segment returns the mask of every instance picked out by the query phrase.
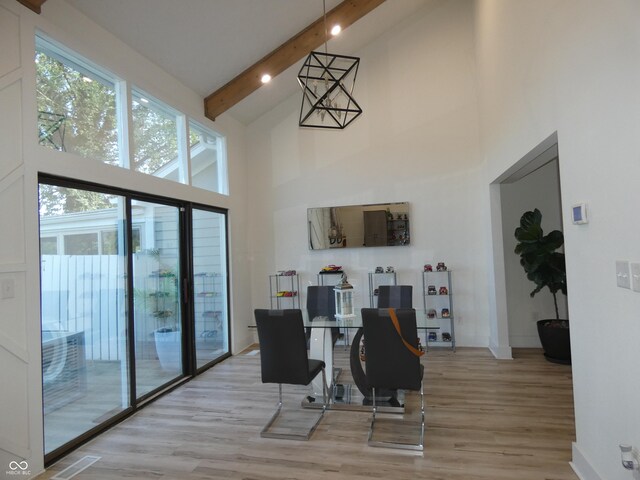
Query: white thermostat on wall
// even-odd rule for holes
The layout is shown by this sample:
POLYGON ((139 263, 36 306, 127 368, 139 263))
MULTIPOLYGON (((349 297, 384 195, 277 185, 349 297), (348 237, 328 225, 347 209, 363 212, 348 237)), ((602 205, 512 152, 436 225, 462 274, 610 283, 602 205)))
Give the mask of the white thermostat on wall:
POLYGON ((588 224, 587 212, 585 203, 580 203, 572 205, 572 220, 573 224, 588 224))

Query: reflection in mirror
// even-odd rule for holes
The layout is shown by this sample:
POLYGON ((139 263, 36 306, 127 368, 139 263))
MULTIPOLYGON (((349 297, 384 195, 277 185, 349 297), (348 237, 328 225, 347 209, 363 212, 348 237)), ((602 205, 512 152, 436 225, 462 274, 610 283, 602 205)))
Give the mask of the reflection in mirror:
POLYGON ((409 211, 409 206, 408 202, 345 206, 331 207, 309 208, 307 214, 309 237, 309 249, 314 250, 354 247, 391 246, 404 246, 410 244, 409 211))

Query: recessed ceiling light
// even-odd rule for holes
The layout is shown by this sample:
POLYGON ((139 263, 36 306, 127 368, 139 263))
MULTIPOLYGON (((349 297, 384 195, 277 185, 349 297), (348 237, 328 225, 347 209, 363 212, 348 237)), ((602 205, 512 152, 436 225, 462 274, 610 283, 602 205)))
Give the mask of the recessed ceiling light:
POLYGON ((145 104, 149 102, 149 100, 145 98, 141 97, 140 96, 140 100, 142 103, 146 103, 145 104))
POLYGON ((265 84, 269 82, 270 82, 271 78, 272 78, 271 75, 267 74, 263 74, 261 78, 262 83, 265 84))
POLYGON ((86 76, 84 76, 83 75, 82 80, 85 82, 89 83, 93 81, 92 79, 86 76))
POLYGON ((341 31, 341 26, 337 24, 332 27, 331 32, 330 30, 331 35, 335 36, 339 34, 341 31))

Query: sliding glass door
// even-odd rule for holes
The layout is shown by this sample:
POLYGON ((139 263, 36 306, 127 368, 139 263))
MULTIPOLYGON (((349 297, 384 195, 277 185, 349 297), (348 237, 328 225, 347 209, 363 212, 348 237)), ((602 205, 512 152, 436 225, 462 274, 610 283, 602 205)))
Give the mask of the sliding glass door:
POLYGON ((193 208, 192 213, 194 307, 196 359, 196 367, 200 368, 228 353, 229 349, 228 343, 227 304, 226 217, 223 213, 193 208))
POLYGON ((142 201, 132 201, 132 208, 135 224, 141 227, 140 247, 133 255, 133 279, 136 395, 139 399, 181 375, 183 371, 181 298, 180 279, 180 213, 177 207, 142 201))
POLYGON ((133 193, 42 176, 40 187, 41 307, 45 457, 48 462, 130 412, 162 390, 229 355, 228 294, 226 212, 155 197, 143 197, 133 193))
POLYGON ((130 407, 129 368, 127 348, 126 257, 124 228, 126 215, 124 197, 79 189, 40 184, 41 299, 42 353, 45 452, 49 453, 130 407))

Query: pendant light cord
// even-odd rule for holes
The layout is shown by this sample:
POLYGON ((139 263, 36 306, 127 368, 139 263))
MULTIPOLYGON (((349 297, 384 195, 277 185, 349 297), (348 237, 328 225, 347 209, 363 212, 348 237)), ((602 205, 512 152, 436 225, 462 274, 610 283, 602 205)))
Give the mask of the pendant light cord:
POLYGON ((323 12, 324 32, 324 39, 325 55, 327 55, 327 39, 328 35, 326 17, 326 0, 323 0, 323 12))

